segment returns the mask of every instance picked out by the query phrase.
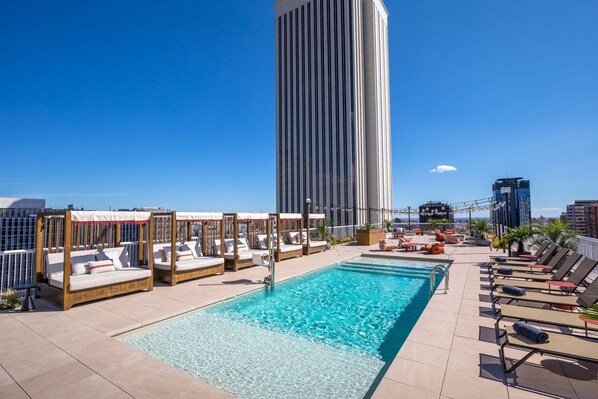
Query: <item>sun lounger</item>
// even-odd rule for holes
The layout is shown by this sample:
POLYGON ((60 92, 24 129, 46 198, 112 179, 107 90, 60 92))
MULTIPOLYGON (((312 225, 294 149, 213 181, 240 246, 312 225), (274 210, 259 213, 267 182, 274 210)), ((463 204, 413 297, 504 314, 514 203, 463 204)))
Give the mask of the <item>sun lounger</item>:
POLYGON ((573 328, 583 330, 585 334, 586 330, 598 331, 598 325, 591 324, 587 324, 579 318, 579 313, 575 313, 563 311, 504 304, 500 308, 496 322, 496 330, 498 339, 506 333, 500 334, 499 326, 499 322, 505 318, 521 320, 528 322, 535 322, 544 324, 548 324, 556 326, 573 328))
POLYGON ((583 256, 577 253, 573 253, 567 257, 565 261, 554 274, 550 273, 517 272, 514 272, 510 274, 499 274, 499 269, 495 269, 491 280, 500 279, 507 279, 511 281, 516 285, 516 280, 550 281, 548 280, 563 280, 571 270, 579 261, 583 256))
POLYGON ((526 261, 528 262, 537 260, 548 247, 550 245, 550 241, 544 241, 540 247, 538 249, 533 255, 523 255, 515 257, 515 256, 511 257, 499 256, 501 255, 490 256, 491 259, 499 258, 503 258, 507 260, 507 262, 512 261, 526 261))
POLYGON ((568 308, 582 307, 586 307, 595 303, 598 301, 598 279, 595 279, 579 296, 575 295, 570 295, 554 294, 538 292, 526 292, 526 294, 522 296, 513 295, 498 291, 491 291, 490 296, 492 301, 492 305, 495 315, 499 313, 496 306, 502 300, 507 300, 506 304, 510 304, 514 301, 524 301, 532 303, 539 303, 568 308))
POLYGON ((534 354, 538 353, 542 355, 546 354, 580 361, 598 362, 598 340, 552 332, 549 333, 549 342, 537 344, 515 332, 512 326, 506 326, 505 342, 500 346, 500 355, 503 367, 505 373, 509 373, 515 370, 534 354), (510 347, 526 351, 530 352, 510 367, 507 366, 505 355, 505 347, 510 347))
MULTIPOLYGON (((556 244, 551 243, 546 250, 538 259, 535 264, 546 264, 553 256, 557 252, 559 248, 556 244)), ((495 260, 494 262, 489 262, 494 265, 500 264, 502 265, 521 266, 525 266, 529 265, 530 261, 513 261, 499 262, 495 260)))
POLYGON ((595 267, 598 262, 588 258, 584 258, 576 269, 572 273, 567 280, 530 281, 526 280, 514 281, 511 279, 495 279, 493 283, 493 289, 506 285, 513 285, 528 290, 548 290, 555 289, 558 291, 562 289, 569 293, 575 291, 578 287, 595 267))
POLYGON ((537 265, 547 265, 549 262, 558 251, 558 247, 553 244, 552 245, 537 262, 499 262, 489 262, 488 270, 496 269, 500 267, 507 267, 511 268, 515 271, 528 271, 533 270, 532 266, 537 265))

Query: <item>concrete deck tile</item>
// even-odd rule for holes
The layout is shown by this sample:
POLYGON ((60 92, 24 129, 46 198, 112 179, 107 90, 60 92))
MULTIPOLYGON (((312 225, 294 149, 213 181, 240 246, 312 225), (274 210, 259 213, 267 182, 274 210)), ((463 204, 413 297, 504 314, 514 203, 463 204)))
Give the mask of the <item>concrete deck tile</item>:
POLYGON ((411 343, 402 347, 397 356, 406 359, 430 365, 438 367, 446 367, 449 356, 449 350, 425 344, 413 342, 409 342, 411 343))
POLYGON ((21 388, 18 384, 12 383, 4 386, 0 386, 0 399, 21 399, 30 398, 21 388))
POLYGON ((452 343, 453 335, 452 331, 448 331, 441 333, 421 328, 416 325, 406 340, 409 341, 424 344, 440 348, 446 349, 450 349, 452 343))
POLYGON ((414 361, 401 358, 396 358, 386 373, 385 378, 421 389, 440 394, 442 386, 442 382, 444 377, 444 368, 437 367, 414 361))
POLYGON ((385 378, 384 378, 379 385, 372 397, 372 399, 396 399, 400 397, 403 398, 432 399, 439 399, 439 394, 421 389, 385 378))
POLYGON ((480 378, 475 378, 451 371, 446 371, 442 388, 442 395, 454 399, 492 398, 493 399, 508 399, 507 387, 501 382, 497 382, 480 378))

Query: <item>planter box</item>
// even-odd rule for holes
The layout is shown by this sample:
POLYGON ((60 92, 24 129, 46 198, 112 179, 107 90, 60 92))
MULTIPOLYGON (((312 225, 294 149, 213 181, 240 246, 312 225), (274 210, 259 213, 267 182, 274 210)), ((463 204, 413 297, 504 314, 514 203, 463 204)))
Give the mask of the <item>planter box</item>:
POLYGON ((358 245, 371 245, 378 244, 380 240, 385 240, 386 230, 382 229, 359 230, 359 228, 356 232, 356 239, 358 245))

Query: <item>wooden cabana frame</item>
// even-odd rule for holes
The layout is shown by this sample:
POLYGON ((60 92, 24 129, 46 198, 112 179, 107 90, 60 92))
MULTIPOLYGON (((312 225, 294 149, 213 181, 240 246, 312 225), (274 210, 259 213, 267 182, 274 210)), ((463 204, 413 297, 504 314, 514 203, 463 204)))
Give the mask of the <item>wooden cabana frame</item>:
MULTIPOLYGON (((263 234, 269 235, 270 229, 270 215, 267 213, 228 213, 224 215, 227 226, 227 230, 234 240, 233 258, 225 257, 225 267, 236 272, 240 269, 250 267, 255 265, 252 258, 248 256, 242 257, 240 255, 238 238, 240 238, 241 225, 246 225, 246 239, 250 252, 259 250, 258 235, 263 234)), ((271 240, 266 240, 267 252, 269 253, 271 244, 271 240)))
POLYGON ((66 211, 59 212, 42 212, 37 215, 36 240, 36 276, 38 282, 44 282, 44 294, 54 298, 62 305, 63 310, 69 310, 73 305, 142 290, 153 291, 153 264, 151 260, 151 235, 153 219, 151 213, 145 212, 66 211), (89 256, 95 253, 111 249, 118 251, 123 260, 128 255, 122 255, 126 249, 121 246, 121 228, 123 224, 139 224, 138 245, 139 265, 146 258, 144 252, 148 251, 146 268, 128 267, 126 269, 134 279, 108 284, 93 285, 93 277, 89 277, 91 287, 73 290, 72 282, 76 277, 72 276, 72 255, 89 256), (62 272, 61 288, 52 283, 53 277, 47 269, 51 265, 62 272), (147 231, 148 238, 146 247, 143 232, 147 231), (143 273, 132 274, 135 270, 143 273), (141 274, 145 277, 134 278, 141 274), (149 273, 142 271, 148 269, 149 273))
POLYGON ((283 260, 295 257, 301 257, 303 254, 303 217, 301 214, 291 213, 278 213, 273 215, 276 219, 276 261, 279 262, 283 260), (299 241, 297 249, 289 250, 284 249, 284 239, 287 234, 293 232, 299 232, 299 241))
MULTIPOLYGON (((175 212, 153 212, 157 229, 154 236, 154 244, 168 244, 176 251, 177 245, 191 242, 194 238, 193 229, 195 225, 200 225, 201 243, 202 254, 215 254, 214 245, 214 240, 218 238, 222 242, 224 238, 224 220, 223 213, 197 212, 175 212)), ((218 262, 210 261, 216 258, 224 258, 222 250, 220 256, 202 256, 195 260, 197 268, 178 270, 176 256, 171 256, 169 271, 155 268, 154 273, 156 278, 173 286, 181 282, 211 275, 224 273, 224 260, 218 262)))
POLYGON ((317 245, 311 245, 315 243, 311 239, 311 227, 312 221, 320 220, 325 221, 325 214, 308 214, 305 219, 306 242, 303 247, 303 255, 310 255, 314 253, 321 252, 325 251, 327 247, 326 232, 324 228, 323 234, 322 241, 317 241, 317 245))

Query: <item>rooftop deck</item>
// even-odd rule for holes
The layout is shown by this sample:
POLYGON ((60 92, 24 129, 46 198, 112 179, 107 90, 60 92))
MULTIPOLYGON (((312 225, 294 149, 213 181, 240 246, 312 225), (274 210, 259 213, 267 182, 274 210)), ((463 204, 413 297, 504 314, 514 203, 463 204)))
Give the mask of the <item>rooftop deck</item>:
MULTIPOLYGON (((178 315, 260 288, 248 281, 264 278, 265 269, 254 267, 237 272, 190 281, 173 287, 157 283, 153 292, 139 293, 77 306, 65 312, 43 299, 36 299, 36 312, 0 312, 0 397, 60 397, 67 398, 84 396, 114 398, 124 397, 147 398, 170 396, 185 397, 228 398, 228 394, 123 344, 113 336, 178 315)), ((446 255, 408 254, 415 257, 452 259, 449 294, 444 294, 440 286, 374 393, 373 398, 396 398, 399 391, 403 397, 434 398, 537 398, 542 397, 595 398, 598 387, 598 366, 536 355, 506 378, 501 367, 494 332, 494 322, 489 301, 486 271, 481 266, 492 252, 486 247, 446 245, 446 255)), ((375 254, 379 252, 372 248, 348 245, 311 256, 287 260, 277 265, 277 280, 282 281, 364 253, 375 254)), ((521 358, 522 354, 509 350, 506 355, 521 358)), ((403 251, 384 255, 405 256, 403 251)))

